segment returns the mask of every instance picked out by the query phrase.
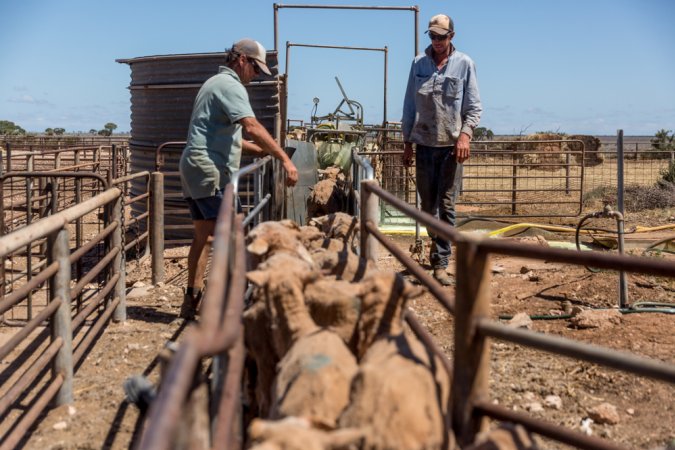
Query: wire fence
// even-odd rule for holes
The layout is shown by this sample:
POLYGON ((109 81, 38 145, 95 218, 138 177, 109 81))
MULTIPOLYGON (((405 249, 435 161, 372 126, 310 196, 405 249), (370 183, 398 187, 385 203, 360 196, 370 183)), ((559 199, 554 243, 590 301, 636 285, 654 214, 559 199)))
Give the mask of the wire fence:
MULTIPOLYGON (((674 162, 675 156, 672 151, 655 150, 650 142, 632 142, 624 147, 624 158, 618 161, 616 144, 603 143, 591 136, 572 136, 567 139, 517 140, 513 139, 472 142, 471 157, 462 167, 462 183, 456 204, 458 217, 576 217, 586 212, 586 200, 599 191, 618 192, 621 175, 624 187, 655 187, 674 162)), ((400 128, 394 125, 380 130, 375 148, 361 152, 372 158, 377 179, 385 189, 411 205, 416 205, 416 185, 414 163, 409 167, 405 167, 402 160, 403 144, 400 128)), ((380 224, 409 224, 410 220, 388 204, 380 204, 380 224)))

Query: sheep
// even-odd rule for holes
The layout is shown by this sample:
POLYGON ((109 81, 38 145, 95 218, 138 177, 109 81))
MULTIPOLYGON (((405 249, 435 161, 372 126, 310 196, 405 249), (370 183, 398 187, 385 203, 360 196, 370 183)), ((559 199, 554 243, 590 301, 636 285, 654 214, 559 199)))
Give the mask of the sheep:
POLYGON ((525 428, 520 425, 506 423, 500 425, 498 428, 485 432, 479 434, 473 444, 465 448, 468 450, 536 450, 538 447, 530 434, 525 428))
POLYGON ((363 437, 362 431, 355 429, 342 429, 329 432, 313 428, 307 420, 296 417, 290 417, 277 421, 269 421, 254 419, 249 427, 249 437, 253 444, 248 450, 345 450, 353 448, 360 448, 363 437))
POLYGON ((419 294, 421 290, 410 286, 396 273, 378 273, 363 281, 364 287, 362 314, 359 323, 359 350, 363 353, 358 371, 352 383, 349 406, 342 413, 338 421, 340 427, 361 427, 364 431, 365 449, 375 450, 440 449, 448 442, 447 421, 444 417, 443 405, 447 403, 447 387, 444 393, 429 365, 429 357, 421 358, 419 354, 426 351, 416 348, 415 339, 403 333, 402 316, 407 299, 419 294))
POLYGON ((313 218, 309 220, 309 225, 317 228, 323 232, 329 238, 341 239, 353 251, 357 251, 359 244, 358 232, 359 230, 359 223, 356 217, 344 213, 339 212, 331 214, 313 218))
POLYGON ((313 319, 317 325, 324 327, 336 333, 355 355, 356 351, 356 326, 361 310, 362 284, 327 278, 321 278, 307 285, 304 292, 306 304, 313 319))
POLYGON ((319 274, 313 270, 292 274, 285 270, 251 271, 247 276, 255 285, 264 286, 267 308, 271 326, 272 344, 280 358, 277 375, 273 384, 271 393, 272 401, 269 417, 274 419, 292 416, 305 417, 328 428, 335 428, 338 417, 349 401, 350 382, 357 370, 356 359, 338 335, 328 330, 319 328, 311 317, 304 302, 303 289, 308 282, 315 280, 319 274))
POLYGON ((276 253, 286 253, 297 257, 310 263, 312 261, 308 251, 304 246, 301 240, 301 236, 300 227, 294 222, 290 220, 284 220, 280 221, 269 221, 261 223, 251 230, 247 236, 247 255, 249 259, 248 264, 249 268, 256 268, 259 264, 270 256, 276 253))
MULTIPOLYGON (((272 345, 273 340, 270 331, 270 320, 265 299, 266 294, 263 288, 254 286, 250 299, 251 306, 243 313, 245 343, 249 354, 254 363, 250 368, 249 376, 253 377, 253 384, 251 393, 252 409, 256 410, 260 416, 266 417, 269 411, 270 403, 270 393, 276 371, 276 365, 281 358, 272 345)), ((287 253, 274 253, 258 265, 258 271, 282 269, 291 273, 300 273, 317 270, 314 264, 287 253)))
POLYGON ((247 376, 249 401, 252 414, 264 417, 268 416, 271 403, 270 394, 276 372, 276 366, 280 359, 277 355, 272 345, 272 337, 269 327, 270 322, 265 301, 258 301, 245 311, 243 316, 245 344, 251 361, 247 364, 247 376))
POLYGON ((362 280, 361 294, 362 298, 361 314, 358 321, 357 328, 358 339, 356 356, 360 360, 368 349, 379 336, 396 335, 404 332, 402 323, 404 310, 407 300, 417 297, 423 293, 423 288, 414 286, 398 274, 393 272, 374 272, 362 280))
POLYGON ((367 273, 373 271, 375 266, 373 262, 360 257, 348 249, 344 249, 338 252, 320 248, 312 251, 310 255, 313 261, 320 270, 324 276, 334 276, 337 280, 357 281, 361 280, 367 273))
POLYGON ((347 194, 345 190, 346 182, 346 177, 341 171, 340 167, 334 166, 330 166, 324 170, 318 169, 319 180, 314 186, 310 188, 310 193, 307 199, 307 219, 337 212, 345 209, 347 198, 347 194))

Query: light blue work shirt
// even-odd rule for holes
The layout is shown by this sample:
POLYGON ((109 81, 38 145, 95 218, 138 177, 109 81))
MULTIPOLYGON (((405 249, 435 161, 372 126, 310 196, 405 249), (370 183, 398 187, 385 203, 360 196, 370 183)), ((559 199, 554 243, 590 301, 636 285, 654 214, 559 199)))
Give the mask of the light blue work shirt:
POLYGON ((478 125, 482 112, 474 62, 466 54, 456 51, 453 46, 446 65, 439 70, 432 56, 432 47, 428 46, 424 53, 417 56, 412 63, 404 101, 402 127, 404 141, 431 147, 440 147, 454 145, 462 131, 472 137, 474 128, 478 125))
POLYGON ((213 196, 218 189, 223 189, 229 180, 232 173, 239 170, 242 150, 242 127, 237 121, 247 117, 255 117, 246 90, 237 74, 230 67, 221 66, 218 73, 207 80, 200 89, 196 97, 191 117, 186 146, 181 156, 179 167, 183 193, 185 197, 197 199, 213 196))

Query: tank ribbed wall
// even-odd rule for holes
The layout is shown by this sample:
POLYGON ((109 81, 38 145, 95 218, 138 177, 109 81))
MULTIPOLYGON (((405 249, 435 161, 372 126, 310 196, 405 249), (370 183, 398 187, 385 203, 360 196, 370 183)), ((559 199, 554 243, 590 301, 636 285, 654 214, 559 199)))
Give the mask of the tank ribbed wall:
MULTIPOLYGON (((116 60, 131 67, 131 132, 130 147, 132 172, 155 171, 155 150, 160 144, 171 141, 185 141, 195 97, 202 83, 218 72, 218 68, 226 63, 227 53, 213 53, 153 56, 116 60)), ((185 210, 187 206, 182 198, 179 178, 169 173, 178 171, 178 162, 183 148, 177 147, 168 147, 161 152, 164 156, 161 170, 165 173, 165 225, 170 226, 165 231, 166 240, 189 239, 193 236, 190 229, 171 229, 175 225, 190 225, 191 221, 187 213, 171 213, 172 210, 185 210)), ((267 52, 267 63, 273 75, 269 77, 263 74, 246 87, 256 117, 270 133, 274 135, 275 125, 280 109, 279 87, 277 81, 278 61, 276 52, 267 52)), ((145 184, 139 181, 132 185, 131 195, 136 196, 145 191, 145 184)), ((139 203, 134 204, 134 212, 139 214, 145 211, 145 205, 139 203)), ((242 166, 251 160, 243 159, 242 166)))

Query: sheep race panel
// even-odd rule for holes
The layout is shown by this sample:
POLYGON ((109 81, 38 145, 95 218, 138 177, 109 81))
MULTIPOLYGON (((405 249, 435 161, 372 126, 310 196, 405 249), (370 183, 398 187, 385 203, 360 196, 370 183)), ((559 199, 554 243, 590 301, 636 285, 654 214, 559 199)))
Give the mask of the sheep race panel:
MULTIPOLYGON (((218 68, 226 63, 227 52, 207 53, 152 56, 116 60, 131 67, 131 137, 129 142, 131 157, 131 172, 155 171, 155 151, 160 144, 172 141, 185 141, 195 97, 203 82, 218 72, 218 68)), ((192 238, 191 221, 187 212, 187 206, 182 197, 180 182, 177 174, 182 145, 163 148, 161 171, 165 173, 164 185, 165 193, 165 237, 167 241, 186 241, 192 238), (173 226, 182 226, 177 230, 173 226)), ((257 118, 273 136, 277 117, 280 112, 280 88, 277 80, 278 68, 277 52, 271 51, 267 53, 267 63, 272 73, 272 77, 262 74, 247 86, 250 100, 257 118)), ((241 201, 245 212, 252 205, 252 184, 245 178, 240 184, 241 201)), ((130 196, 136 196, 147 191, 141 179, 132 184, 130 196)), ((141 202, 133 205, 133 216, 145 213, 145 205, 141 202)), ((241 167, 251 162, 251 158, 242 158, 241 167)), ((277 216, 278 211, 271 214, 277 216)))

